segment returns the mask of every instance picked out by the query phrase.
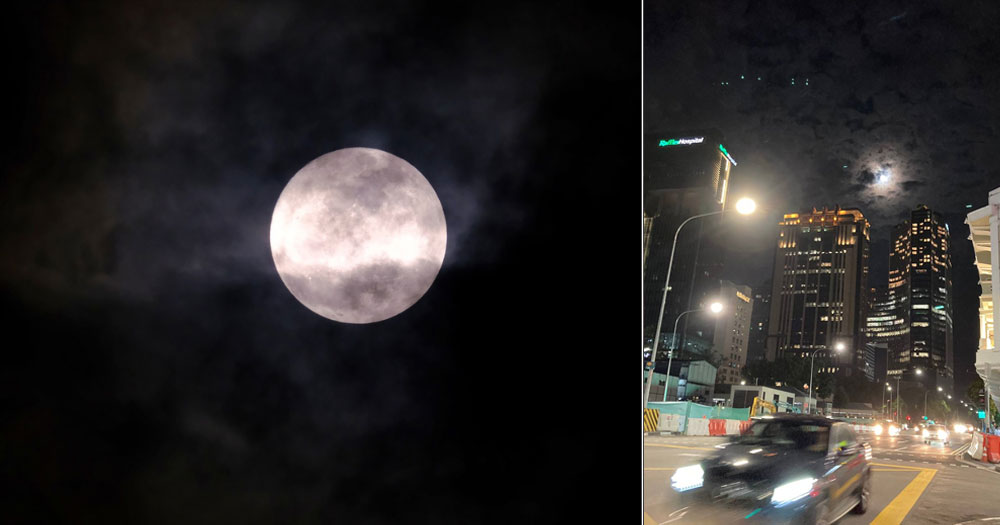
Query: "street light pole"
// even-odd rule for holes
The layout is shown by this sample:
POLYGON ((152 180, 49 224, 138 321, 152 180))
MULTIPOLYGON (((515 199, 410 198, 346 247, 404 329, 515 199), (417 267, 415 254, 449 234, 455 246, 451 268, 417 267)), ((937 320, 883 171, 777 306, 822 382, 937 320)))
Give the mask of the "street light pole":
POLYGON ((665 392, 665 398, 669 393, 670 372, 672 365, 673 354, 675 353, 677 344, 677 333, 679 321, 683 315, 699 310, 695 309, 696 310, 689 310, 681 313, 675 321, 674 330, 672 334, 671 347, 668 352, 667 382, 665 392))
POLYGON ((923 416, 925 420, 927 416, 927 394, 930 392, 925 390, 924 410, 923 416))
MULTIPOLYGON (((681 313, 675 321, 673 334, 672 332, 671 348, 668 352, 667 382, 665 392, 665 397, 669 390, 670 369, 672 365, 673 354, 677 343, 677 333, 679 321, 685 314, 705 310, 707 310, 714 314, 720 313, 724 306, 719 302, 712 302, 708 308, 703 308, 688 310, 681 313)), ((655 359, 654 364, 649 374, 647 381, 644 404, 648 404, 649 395, 651 388, 653 372, 655 371, 655 359)))
POLYGON ((669 285, 678 237, 681 230, 687 223, 695 219, 714 215, 723 214, 723 210, 696 215, 687 219, 680 224, 675 232, 664 286, 654 338, 652 359, 655 367, 656 356, 661 330, 662 322, 665 310, 666 299, 668 295, 669 285))
POLYGON ((889 414, 891 414, 892 400, 892 391, 891 384, 890 386, 887 382, 887 388, 889 391, 889 403, 886 407, 886 411, 885 416, 886 419, 889 419, 889 414))
POLYGON ((886 388, 889 384, 886 382, 883 387, 882 405, 881 406, 882 413, 884 416, 886 407, 885 400, 885 396, 886 388))
MULTIPOLYGON (((924 414, 923 415, 926 420, 927 414, 927 394, 930 392, 925 390, 924 414)), ((944 390, 940 386, 936 388, 939 392, 944 390)))
POLYGON ((897 376, 896 403, 896 408, 893 412, 893 421, 898 423, 898 418, 899 398, 901 394, 900 387, 900 382, 902 371, 897 376))
MULTIPOLYGON (((644 410, 648 401, 649 387, 651 383, 656 359, 656 353, 659 343, 661 329, 669 287, 670 278, 672 271, 672 265, 674 258, 679 234, 684 225, 695 219, 721 214, 728 210, 723 210, 716 211, 695 215, 685 220, 680 224, 675 232, 665 281, 653 344, 652 361, 653 368, 650 372, 643 404, 644 410)), ((757 205, 750 199, 745 198, 739 200, 736 204, 737 212, 744 215, 752 214, 757 205)), ((669 368, 668 370, 668 384, 669 382, 669 368)))

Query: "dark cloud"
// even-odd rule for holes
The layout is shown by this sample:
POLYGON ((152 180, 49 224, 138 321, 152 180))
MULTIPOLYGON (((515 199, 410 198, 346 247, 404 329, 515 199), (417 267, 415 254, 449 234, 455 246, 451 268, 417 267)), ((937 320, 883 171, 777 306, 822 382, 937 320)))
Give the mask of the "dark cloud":
MULTIPOLYGON (((22 4, 11 9, 7 67, 20 74, 5 122, 19 135, 8 143, 0 189, 0 300, 9 332, 27 336, 0 372, 10 401, 3 427, 3 465, 19 484, 3 514, 43 522, 315 522, 392 523, 407 521, 457 522, 493 522, 559 521, 536 497, 552 490, 530 475, 505 488, 502 503, 475 476, 555 467, 556 452, 582 458, 587 449, 533 432, 530 447, 518 446, 524 431, 551 417, 544 405, 520 400, 549 385, 561 334, 552 313, 604 289, 579 286, 578 269, 566 270, 566 255, 590 250, 587 261, 627 251, 616 247, 619 228, 595 211, 625 192, 632 167, 607 137, 622 136, 620 120, 636 102, 612 95, 630 68, 614 48, 628 33, 569 6, 481 5, 490 13, 410 2, 339 2, 335 5, 183 3, 160 6, 115 1, 92 4, 22 4), (277 276, 269 245, 269 224, 277 198, 293 174, 321 154, 347 147, 380 148, 408 161, 426 177, 441 199, 449 231, 445 264, 434 285, 404 314, 373 325, 348 326, 320 318, 298 302, 277 276), (488 419, 488 436, 471 434, 488 419)), ((381 295, 394 277, 392 269, 380 269, 358 294, 381 295)))

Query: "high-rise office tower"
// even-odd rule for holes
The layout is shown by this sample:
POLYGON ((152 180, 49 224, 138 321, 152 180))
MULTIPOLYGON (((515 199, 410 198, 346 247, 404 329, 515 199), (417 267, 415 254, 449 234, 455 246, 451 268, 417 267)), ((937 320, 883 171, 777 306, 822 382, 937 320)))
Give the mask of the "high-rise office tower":
POLYGON ((885 381, 887 367, 891 368, 892 364, 885 361, 887 354, 890 361, 894 355, 899 355, 908 343, 909 326, 897 306, 895 294, 891 296, 889 286, 878 286, 871 289, 869 313, 866 322, 866 342, 883 347, 888 354, 878 351, 880 359, 875 364, 876 373, 874 377, 881 381, 885 381))
POLYGON ((833 209, 814 209, 810 212, 786 214, 780 223, 774 266, 766 354, 768 361, 789 354, 807 358, 816 350, 816 357, 830 357, 835 365, 828 372, 864 373, 865 360, 864 335, 868 290, 869 224, 859 209, 842 209, 838 206, 833 209), (840 342, 846 349, 837 355, 834 351, 840 342))
POLYGON ((895 226, 890 249, 889 268, 889 296, 908 331, 896 351, 890 353, 890 377, 920 369, 923 373, 914 377, 929 386, 941 386, 951 389, 953 376, 952 323, 952 291, 949 229, 940 215, 921 204, 912 212, 909 219, 895 226))
POLYGON ((720 356, 721 362, 717 373, 716 384, 739 384, 742 369, 746 362, 749 339, 749 332, 754 304, 751 295, 753 290, 748 286, 735 284, 724 279, 721 283, 718 299, 723 305, 723 309, 716 321, 716 328, 714 332, 713 352, 720 356))
MULTIPOLYGON (((711 131, 647 135, 644 164, 644 217, 651 219, 645 223, 647 237, 644 273, 644 319, 645 345, 651 346, 657 323, 674 235, 681 223, 696 215, 722 210, 726 205, 730 172, 735 163, 726 149, 720 132, 711 131)), ((673 331, 673 323, 682 312, 699 308, 711 300, 711 296, 718 292, 723 259, 723 247, 719 244, 720 214, 692 220, 681 230, 672 266, 670 288, 662 320, 661 335, 673 331)), ((713 340, 715 318, 695 313, 684 316, 680 321, 678 347, 685 348, 684 340, 687 336, 713 340)), ((667 346, 661 344, 656 359, 666 359, 667 346)))
POLYGON ((753 289, 753 307, 751 318, 750 338, 747 353, 747 360, 748 362, 763 358, 764 360, 768 329, 768 322, 770 311, 771 279, 753 289))

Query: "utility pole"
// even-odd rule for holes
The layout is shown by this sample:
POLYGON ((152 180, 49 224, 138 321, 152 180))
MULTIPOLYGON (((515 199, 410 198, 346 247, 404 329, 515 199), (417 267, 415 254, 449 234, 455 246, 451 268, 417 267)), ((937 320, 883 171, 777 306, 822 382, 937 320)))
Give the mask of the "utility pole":
POLYGON ((986 367, 986 380, 984 381, 984 385, 986 394, 985 399, 985 412, 987 424, 987 433, 992 434, 992 417, 990 391, 990 364, 987 360, 986 367))

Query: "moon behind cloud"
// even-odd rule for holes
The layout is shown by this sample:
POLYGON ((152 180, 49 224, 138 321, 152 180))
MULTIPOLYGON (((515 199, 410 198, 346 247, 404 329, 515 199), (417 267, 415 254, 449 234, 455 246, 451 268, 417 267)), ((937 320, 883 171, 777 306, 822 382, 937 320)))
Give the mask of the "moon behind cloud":
POLYGON ((372 323, 390 318, 408 309, 428 291, 440 269, 445 255, 447 231, 443 209, 434 189, 418 170, 404 160, 383 151, 369 148, 346 148, 329 153, 313 160, 292 177, 280 195, 273 213, 270 234, 272 256, 280 278, 295 298, 312 311, 326 318, 346 323, 372 323))

